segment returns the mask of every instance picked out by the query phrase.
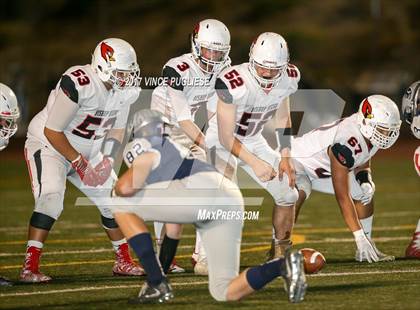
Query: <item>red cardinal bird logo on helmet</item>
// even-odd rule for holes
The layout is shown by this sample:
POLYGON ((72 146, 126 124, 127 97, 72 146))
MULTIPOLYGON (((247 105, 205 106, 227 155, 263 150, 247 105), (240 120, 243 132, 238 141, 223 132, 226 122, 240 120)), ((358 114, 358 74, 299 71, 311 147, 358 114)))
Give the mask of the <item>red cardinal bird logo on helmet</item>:
POLYGON ((197 39, 198 38, 199 28, 200 30, 200 25, 198 22, 194 27, 193 31, 193 35, 192 33, 194 39, 197 39))
POLYGON ((101 51, 101 55, 103 59, 107 62, 111 61, 115 61, 115 58, 113 57, 114 53, 114 49, 110 46, 104 42, 102 42, 100 47, 101 51))
POLYGON ((364 117, 369 119, 373 118, 372 109, 372 107, 368 100, 369 99, 364 99, 361 110, 364 116, 364 117))

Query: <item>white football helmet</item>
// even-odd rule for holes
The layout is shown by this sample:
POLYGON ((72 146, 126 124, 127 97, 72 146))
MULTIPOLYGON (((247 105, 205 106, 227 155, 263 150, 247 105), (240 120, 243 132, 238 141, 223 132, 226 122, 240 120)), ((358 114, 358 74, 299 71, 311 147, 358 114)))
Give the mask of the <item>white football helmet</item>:
POLYGON ((96 47, 92 56, 92 66, 94 70, 98 75, 100 79, 104 82, 110 83, 114 89, 121 90, 139 86, 140 82, 140 70, 137 61, 136 53, 133 47, 127 42, 121 39, 115 38, 111 38, 101 41, 96 47))
POLYGON ((229 52, 231 47, 230 44, 230 33, 227 27, 220 21, 213 19, 207 19, 197 23, 191 36, 192 54, 197 59, 204 65, 204 68, 200 66, 201 70, 209 74, 218 72, 230 64, 229 52))
POLYGON ((249 57, 249 69, 254 78, 255 78, 262 88, 266 89, 271 88, 276 85, 286 70, 289 62, 289 53, 287 44, 284 38, 279 34, 271 32, 266 32, 259 35, 255 41, 251 45, 249 57), (258 67, 265 69, 274 71, 274 76, 264 77, 257 72, 258 67))
POLYGON ((13 136, 16 132, 18 128, 17 123, 18 118, 20 117, 20 113, 18 105, 17 99, 13 91, 7 86, 1 83, 0 84, 0 137, 6 140, 13 136))
POLYGON ((358 113, 358 124, 362 135, 370 141, 372 145, 382 149, 386 149, 392 146, 396 141, 399 135, 401 123, 399 111, 397 105, 388 97, 381 95, 371 95, 363 100, 360 105, 358 113))
POLYGON ((412 133, 414 134, 416 138, 420 139, 420 80, 410 85, 403 96, 401 109, 402 117, 405 122, 410 125, 412 133))

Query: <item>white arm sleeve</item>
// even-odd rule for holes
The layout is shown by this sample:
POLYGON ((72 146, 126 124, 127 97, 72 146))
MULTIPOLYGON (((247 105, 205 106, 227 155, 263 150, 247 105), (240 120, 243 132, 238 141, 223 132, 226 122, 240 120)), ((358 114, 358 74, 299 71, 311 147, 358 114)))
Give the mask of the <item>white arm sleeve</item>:
POLYGON ((192 120, 192 118, 191 111, 186 98, 183 92, 179 90, 173 89, 172 87, 168 87, 168 93, 170 102, 173 108, 178 122, 186 120, 192 120))
POLYGON ((62 132, 69 124, 74 118, 76 114, 80 107, 77 103, 73 102, 60 88, 59 90, 54 103, 52 107, 49 112, 48 118, 45 127, 55 131, 62 132))

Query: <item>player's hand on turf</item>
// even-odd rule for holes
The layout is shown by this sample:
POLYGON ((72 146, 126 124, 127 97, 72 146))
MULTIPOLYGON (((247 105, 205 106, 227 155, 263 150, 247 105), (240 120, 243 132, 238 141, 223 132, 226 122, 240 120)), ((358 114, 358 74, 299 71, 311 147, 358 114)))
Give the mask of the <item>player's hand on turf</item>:
POLYGON ((279 176, 280 182, 283 178, 283 172, 284 174, 285 172, 288 177, 289 181, 289 187, 294 188, 295 186, 296 178, 295 169, 292 161, 290 157, 283 157, 280 162, 279 165, 279 172, 278 178, 279 176))
POLYGON ((275 177, 276 177, 276 172, 271 165, 264 161, 265 160, 258 159, 257 158, 251 167, 258 178, 263 182, 267 182, 271 180, 275 177))
POLYGON ((375 192, 375 184, 372 182, 365 182, 361 184, 360 187, 363 193, 361 199, 361 201, 363 205, 367 205, 371 202, 375 192))
POLYGON ((375 247, 371 242, 368 237, 364 234, 363 229, 362 229, 355 232, 353 232, 358 251, 358 255, 361 257, 356 258, 361 261, 363 259, 361 258, 366 258, 369 263, 376 262, 380 259, 379 258, 375 247))
POLYGON ((98 185, 102 185, 106 182, 110 175, 112 171, 113 163, 113 159, 109 157, 105 156, 102 161, 98 164, 94 168, 97 175, 97 181, 98 185))
POLYGON ((71 162, 72 167, 77 173, 84 184, 90 186, 96 187, 98 184, 97 179, 97 174, 94 169, 84 157, 80 154, 79 155, 79 156, 71 162))

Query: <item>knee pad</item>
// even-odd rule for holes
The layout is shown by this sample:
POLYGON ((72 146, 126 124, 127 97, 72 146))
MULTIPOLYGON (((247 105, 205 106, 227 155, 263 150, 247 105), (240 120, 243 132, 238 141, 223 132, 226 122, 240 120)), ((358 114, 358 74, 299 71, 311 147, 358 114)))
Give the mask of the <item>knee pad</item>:
POLYGON ((216 281, 217 283, 211 283, 215 281, 211 281, 209 284, 209 291, 212 297, 217 301, 226 301, 227 299, 226 294, 227 296, 227 290, 231 280, 227 281, 223 280, 218 280, 220 281, 216 281))
POLYGON ((301 175, 297 174, 296 177, 296 186, 299 191, 303 191, 305 193, 306 197, 306 199, 308 199, 311 193, 312 189, 312 184, 308 177, 305 175, 301 175))
POLYGON ((284 173, 281 181, 277 176, 272 180, 268 182, 265 188, 271 195, 275 201, 276 205, 283 206, 291 206, 295 204, 299 197, 298 190, 295 188, 289 188, 289 181, 288 176, 284 173))
POLYGON ((363 193, 358 191, 359 192, 353 192, 352 190, 351 195, 352 199, 357 201, 361 201, 363 197, 363 193))
POLYGON ((63 193, 51 193, 47 194, 41 194, 41 196, 37 198, 34 211, 38 213, 46 215, 54 219, 55 220, 57 220, 59 216, 60 216, 63 209, 63 199, 64 197, 63 193))
POLYGON ((101 216, 107 218, 112 219, 113 217, 112 210, 108 207, 101 206, 97 205, 97 207, 100 212, 101 216))
POLYGON ((360 184, 359 184, 354 175, 354 173, 352 173, 352 174, 349 181, 350 185, 350 194, 352 198, 352 199, 360 201, 364 196, 364 194, 360 184))
POLYGON ((35 212, 33 212, 33 213, 30 220, 30 225, 36 228, 43 229, 49 231, 53 225, 55 221, 55 219, 47 215, 41 213, 35 212))
POLYGON ((114 218, 108 218, 101 215, 101 219, 102 225, 105 229, 115 229, 119 227, 114 218))
POLYGON ((280 196, 280 197, 275 198, 275 201, 276 205, 283 206, 293 206, 296 202, 298 200, 299 196, 298 190, 295 188, 289 188, 288 190, 283 192, 280 196))

